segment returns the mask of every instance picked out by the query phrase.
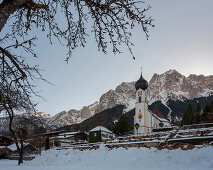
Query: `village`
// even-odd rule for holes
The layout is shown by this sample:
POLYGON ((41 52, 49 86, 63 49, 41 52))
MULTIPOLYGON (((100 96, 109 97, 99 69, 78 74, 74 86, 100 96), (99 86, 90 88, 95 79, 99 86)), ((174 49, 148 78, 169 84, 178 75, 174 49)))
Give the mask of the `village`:
MULTIPOLYGON (((66 130, 52 131, 35 135, 31 138, 25 139, 23 149, 23 160, 32 160, 43 151, 51 149, 59 150, 76 149, 81 151, 86 150, 97 150, 101 146, 109 149, 126 148, 126 149, 134 147, 137 148, 144 147, 149 148, 153 147, 159 150, 166 149, 173 150, 177 149, 188 150, 194 149, 196 147, 203 147, 213 145, 213 123, 206 123, 177 126, 173 126, 168 119, 162 116, 162 113, 151 111, 148 108, 146 93, 146 89, 148 88, 148 83, 143 77, 141 72, 141 76, 135 84, 136 94, 136 104, 134 120, 134 127, 133 131, 122 136, 114 134, 114 133, 105 127, 101 126, 94 127, 87 132, 79 131, 72 131, 66 130)), ((11 137, 5 136, 0 136, 0 158, 13 160, 17 160, 19 156, 16 145, 14 143, 11 137)))
POLYGON ((175 1, 165 0, 23 0, 0 0, 0 170, 213 170, 213 71, 212 67, 213 59, 213 0, 181 0, 175 1))

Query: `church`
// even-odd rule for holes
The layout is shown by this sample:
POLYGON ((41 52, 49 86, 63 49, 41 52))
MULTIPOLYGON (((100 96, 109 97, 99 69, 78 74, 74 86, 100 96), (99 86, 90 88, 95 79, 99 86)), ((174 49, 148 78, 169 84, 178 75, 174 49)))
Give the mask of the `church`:
POLYGON ((141 75, 137 82, 135 83, 136 93, 135 115, 134 118, 134 135, 148 133, 153 132, 153 129, 156 128, 167 127, 171 127, 171 124, 167 119, 163 118, 149 110, 148 107, 147 100, 146 91, 148 87, 148 83, 143 77, 141 72, 141 75))

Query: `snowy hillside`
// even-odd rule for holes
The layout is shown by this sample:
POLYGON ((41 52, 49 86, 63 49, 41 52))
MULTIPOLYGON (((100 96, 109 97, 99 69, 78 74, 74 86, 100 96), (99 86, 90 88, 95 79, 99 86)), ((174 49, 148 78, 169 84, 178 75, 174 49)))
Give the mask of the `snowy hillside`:
POLYGON ((213 146, 198 148, 191 150, 186 151, 180 150, 158 150, 154 148, 149 149, 147 148, 131 148, 127 149, 121 148, 117 149, 113 149, 108 151, 104 146, 97 150, 89 150, 85 151, 73 150, 50 150, 42 152, 41 156, 37 156, 34 160, 30 161, 26 161, 23 165, 19 166, 17 165, 17 161, 12 161, 0 160, 0 169, 15 170, 30 170, 28 169, 37 170, 68 170, 72 169, 81 170, 139 170, 143 169, 150 170, 208 170, 213 169, 213 163, 212 159, 213 151, 213 146))

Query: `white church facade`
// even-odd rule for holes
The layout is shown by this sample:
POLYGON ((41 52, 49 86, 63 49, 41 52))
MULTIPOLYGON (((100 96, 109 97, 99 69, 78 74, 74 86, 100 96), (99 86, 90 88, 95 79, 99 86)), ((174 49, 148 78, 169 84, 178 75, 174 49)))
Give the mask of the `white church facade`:
POLYGON ((146 93, 146 91, 148 87, 148 83, 143 77, 141 72, 141 76, 139 79, 135 84, 136 92, 136 102, 135 107, 134 126, 134 134, 141 134, 153 132, 154 127, 155 128, 166 127, 171 127, 171 124, 167 119, 160 117, 149 110, 148 107, 146 93))

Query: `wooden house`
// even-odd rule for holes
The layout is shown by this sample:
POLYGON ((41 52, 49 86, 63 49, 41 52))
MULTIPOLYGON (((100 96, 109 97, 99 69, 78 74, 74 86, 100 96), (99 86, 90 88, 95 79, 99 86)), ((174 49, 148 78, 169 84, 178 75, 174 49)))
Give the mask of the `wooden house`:
POLYGON ((10 138, 5 136, 0 136, 0 146, 8 146, 12 144, 13 142, 14 141, 10 138))
POLYGON ((114 137, 114 135, 111 131, 106 128, 101 126, 98 126, 96 127, 91 130, 90 129, 89 136, 89 141, 90 143, 101 142, 105 141, 110 140, 114 137))

